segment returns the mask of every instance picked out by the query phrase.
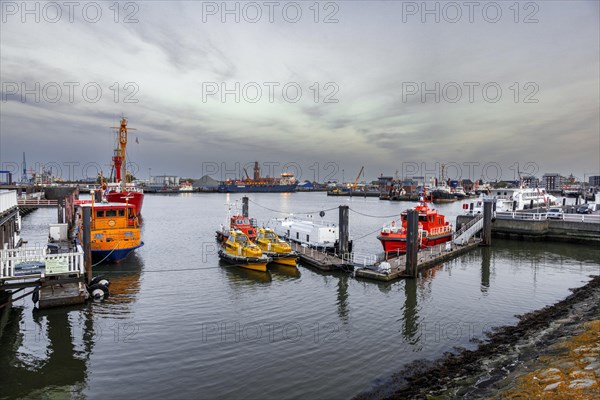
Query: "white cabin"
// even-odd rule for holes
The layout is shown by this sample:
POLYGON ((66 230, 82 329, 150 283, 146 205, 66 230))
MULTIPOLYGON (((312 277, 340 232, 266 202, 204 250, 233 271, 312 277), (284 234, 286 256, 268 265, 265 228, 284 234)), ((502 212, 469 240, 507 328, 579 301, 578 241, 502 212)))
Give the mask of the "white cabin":
POLYGON ((475 200, 472 210, 467 210, 467 214, 476 214, 483 213, 483 198, 491 198, 496 200, 496 211, 501 212, 512 212, 514 207, 514 211, 529 209, 533 199, 533 208, 553 206, 557 204, 557 200, 555 196, 546 193, 545 188, 505 188, 503 189, 493 189, 488 196, 482 196, 475 200))
POLYGON ((280 219, 274 219, 273 223, 273 228, 277 235, 288 240, 314 247, 333 248, 339 238, 339 230, 336 224, 319 221, 315 221, 311 219, 300 219, 293 217, 288 217, 280 219))

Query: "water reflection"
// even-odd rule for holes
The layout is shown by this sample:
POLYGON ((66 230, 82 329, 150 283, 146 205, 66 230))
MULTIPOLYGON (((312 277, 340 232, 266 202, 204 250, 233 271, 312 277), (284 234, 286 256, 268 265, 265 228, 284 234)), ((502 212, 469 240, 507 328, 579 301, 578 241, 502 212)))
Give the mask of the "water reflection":
POLYGON ((301 276, 300 270, 294 266, 289 266, 277 264, 273 264, 268 266, 268 270, 270 271, 273 278, 279 280, 283 281, 292 280, 298 280, 301 276))
POLYGON ((483 294, 487 295, 490 285, 490 273, 491 257, 492 251, 490 247, 483 247, 481 250, 482 263, 481 270, 481 285, 480 289, 483 294))
POLYGON ((415 344, 419 341, 418 330, 417 295, 417 279, 406 279, 404 288, 405 296, 405 300, 402 312, 403 317, 402 336, 409 344, 415 344))
MULTIPOLYGON (((119 304, 128 304, 134 302, 140 290, 141 282, 141 276, 144 265, 143 259, 138 255, 133 253, 125 260, 117 265, 101 264, 93 268, 94 276, 102 276, 109 280, 110 284, 110 296, 104 304, 109 304, 112 306, 119 304)), ((120 310, 128 312, 129 307, 124 307, 120 310)), ((113 306, 111 312, 115 311, 113 306)))
POLYGON ((79 330, 72 326, 68 309, 63 308, 40 311, 36 310, 33 314, 34 329, 24 329, 25 321, 24 308, 16 307, 4 311, 0 325, 0 363, 2 370, 0 381, 4 394, 13 397, 28 397, 35 394, 51 395, 61 397, 71 397, 76 393, 80 395, 86 384, 88 362, 95 343, 94 324, 90 305, 80 313, 83 319, 82 330, 82 350, 77 349, 78 334, 79 330), (41 342, 45 342, 45 351, 35 350, 36 358, 32 360, 30 347, 38 347, 41 342))
POLYGON ((341 321, 344 325, 348 323, 349 316, 348 303, 348 284, 349 274, 341 274, 338 279, 337 290, 337 309, 339 317, 341 321))
POLYGON ((264 272, 260 271, 256 271, 244 268, 229 264, 219 259, 219 264, 222 268, 231 284, 231 286, 235 288, 245 286, 252 286, 257 283, 262 284, 270 284, 272 280, 271 273, 268 271, 264 272))

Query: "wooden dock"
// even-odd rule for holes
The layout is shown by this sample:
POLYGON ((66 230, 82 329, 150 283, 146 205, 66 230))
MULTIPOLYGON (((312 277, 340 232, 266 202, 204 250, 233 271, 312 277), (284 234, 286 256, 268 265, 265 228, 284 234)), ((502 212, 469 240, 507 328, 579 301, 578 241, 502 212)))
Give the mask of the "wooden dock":
POLYGON ((301 263, 324 271, 330 271, 348 268, 348 264, 338 257, 313 248, 303 246, 292 241, 290 244, 292 248, 298 255, 301 263))
MULTIPOLYGON (((420 270, 433 267, 458 256, 473 249, 481 244, 482 240, 477 238, 472 238, 467 244, 463 245, 452 244, 449 242, 420 250, 417 255, 418 259, 417 270, 420 270)), ((401 256, 391 258, 387 260, 391 268, 389 273, 379 271, 376 266, 367 268, 363 268, 355 270, 355 277, 386 282, 402 278, 409 277, 406 273, 406 255, 399 255, 401 256)))
MULTIPOLYGON (((357 278, 361 278, 386 282, 406 277, 406 255, 402 255, 388 258, 387 261, 391 267, 389 273, 379 271, 379 262, 374 262, 362 268, 357 268, 355 264, 336 256, 308 247, 291 242, 292 249, 299 255, 299 260, 303 265, 316 268, 323 271, 343 270, 348 271, 356 268, 355 275, 357 278)), ((454 258, 480 245, 482 240, 478 238, 472 238, 467 244, 463 245, 450 244, 450 242, 420 250, 418 253, 418 270, 432 267, 438 265, 443 262, 454 258)))

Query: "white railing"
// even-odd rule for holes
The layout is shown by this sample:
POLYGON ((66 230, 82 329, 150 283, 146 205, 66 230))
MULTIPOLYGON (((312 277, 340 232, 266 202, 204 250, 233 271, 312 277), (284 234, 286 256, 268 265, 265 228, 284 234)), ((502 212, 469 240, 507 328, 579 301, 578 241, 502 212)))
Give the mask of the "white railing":
POLYGON ((28 199, 26 200, 18 200, 18 205, 21 206, 54 206, 58 205, 58 201, 57 200, 35 199, 28 199))
POLYGON ((84 255, 82 247, 78 245, 75 252, 52 254, 48 254, 45 248, 28 248, 8 249, 0 250, 0 279, 24 279, 39 278, 43 276, 84 274, 84 255), (20 270, 18 266, 39 262, 40 269, 28 274, 26 270, 20 270))
POLYGON ((552 220, 562 220, 572 222, 600 223, 600 215, 594 214, 568 214, 564 213, 560 216, 556 218, 553 218, 546 213, 533 213, 511 212, 496 212, 495 216, 499 219, 507 219, 530 220, 540 221, 549 219, 552 220))
POLYGON ((346 263, 351 264, 357 266, 361 266, 365 267, 374 265, 378 261, 378 255, 374 254, 366 253, 360 253, 352 252, 350 253, 346 253, 342 254, 342 260, 346 263))
POLYGON ((0 191, 0 213, 3 213, 8 210, 12 208, 17 206, 17 195, 16 191, 0 191))
POLYGON ((579 222, 596 223, 600 223, 600 215, 594 214, 563 214, 563 220, 571 222, 579 222))
POLYGON ((495 217, 499 219, 507 219, 530 220, 547 220, 547 213, 533 213, 511 212, 496 212, 495 217))
POLYGON ((466 225, 464 231, 461 227, 460 233, 457 234, 453 240, 453 244, 463 245, 467 243, 476 233, 483 229, 483 216, 478 216, 480 217, 475 218, 471 221, 469 221, 470 225, 466 225))

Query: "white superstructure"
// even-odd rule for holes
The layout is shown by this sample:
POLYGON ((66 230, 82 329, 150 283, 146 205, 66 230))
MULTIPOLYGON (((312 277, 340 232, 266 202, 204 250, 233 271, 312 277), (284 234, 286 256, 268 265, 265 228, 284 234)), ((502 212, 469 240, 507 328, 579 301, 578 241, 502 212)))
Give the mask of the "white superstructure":
POLYGON ((302 219, 295 217, 289 217, 276 219, 272 220, 271 225, 278 236, 299 243, 308 245, 312 247, 316 247, 333 248, 336 244, 339 238, 339 230, 337 224, 329 223, 322 221, 315 221, 308 215, 306 219, 302 219))
POLYGON ((504 188, 502 189, 492 189, 489 195, 478 198, 475 202, 472 210, 467 211, 471 214, 483 213, 483 198, 491 198, 496 200, 496 211, 503 212, 509 212, 530 209, 533 201, 533 208, 553 206, 557 204, 557 198, 547 193, 544 188, 504 188))

